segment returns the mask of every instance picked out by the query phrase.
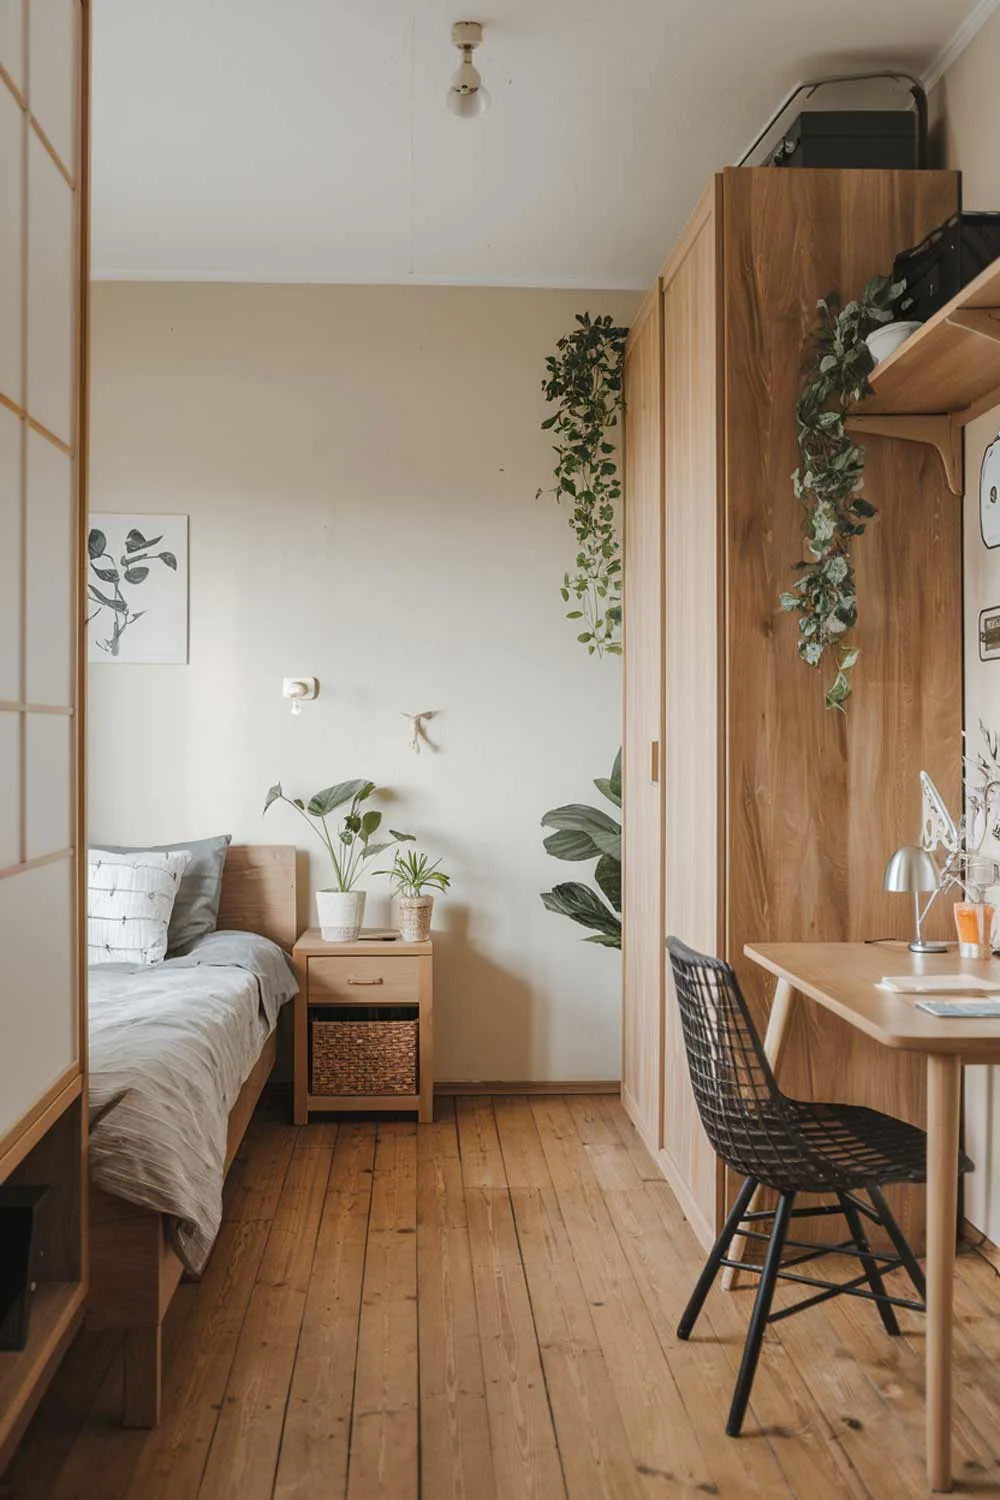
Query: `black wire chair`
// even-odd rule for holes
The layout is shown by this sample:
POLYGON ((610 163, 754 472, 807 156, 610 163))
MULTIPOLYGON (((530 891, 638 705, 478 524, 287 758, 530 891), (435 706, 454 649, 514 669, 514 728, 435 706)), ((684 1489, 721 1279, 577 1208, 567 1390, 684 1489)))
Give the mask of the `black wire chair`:
MULTIPOLYGON (((741 1432, 766 1325, 845 1293, 874 1301, 888 1334, 899 1334, 895 1307, 925 1311, 924 1274, 880 1191, 885 1183, 925 1181, 927 1137, 921 1129, 866 1107, 794 1101, 779 1090, 733 970, 727 963, 702 955, 672 936, 667 941, 694 1095, 703 1125, 718 1156, 745 1179, 677 1328, 680 1339, 688 1339, 720 1267, 729 1266, 757 1273, 760 1278, 726 1430, 731 1437, 741 1432), (787 1237, 792 1218, 843 1215, 850 1239, 829 1247, 787 1237), (861 1274, 842 1282, 831 1282, 790 1269, 830 1254, 848 1255, 860 1262, 861 1274), (820 1290, 777 1312, 770 1311, 778 1277, 820 1290), (761 1266, 728 1258, 728 1252, 735 1235, 767 1244, 761 1266), (900 1268, 905 1269, 920 1301, 888 1294, 883 1277, 900 1268), (864 1219, 884 1227, 896 1255, 874 1252, 865 1232, 864 1219), (748 1213, 751 1197, 759 1184, 778 1193, 776 1208, 748 1213), (837 1203, 795 1209, 798 1193, 834 1194, 837 1203), (772 1219, 770 1233, 740 1227, 745 1222, 755 1225, 772 1219), (803 1252, 783 1261, 787 1246, 803 1252)), ((960 1172, 972 1170, 971 1160, 960 1154, 960 1172)))

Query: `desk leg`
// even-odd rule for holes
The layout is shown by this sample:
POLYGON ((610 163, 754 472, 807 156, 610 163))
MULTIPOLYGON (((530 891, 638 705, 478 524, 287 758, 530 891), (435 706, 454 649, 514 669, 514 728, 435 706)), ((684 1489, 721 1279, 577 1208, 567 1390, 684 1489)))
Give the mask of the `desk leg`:
MULTIPOLYGON (((786 980, 778 979, 776 986, 764 1040, 764 1051, 773 1072, 777 1078, 781 1058, 787 1039, 789 1024, 798 994, 786 980)), ((728 1291, 735 1288, 740 1272, 733 1267, 724 1267, 721 1281, 722 1290, 728 1291)), ((742 1261, 747 1242, 742 1236, 736 1235, 729 1253, 731 1259, 742 1261)), ((761 1191, 758 1187, 748 1204, 748 1212, 756 1211, 760 1206, 761 1191)))
POLYGON ((958 1156, 960 1133, 961 1058, 934 1054, 927 1059, 927 1228, 926 1435, 928 1482, 933 1491, 951 1490, 953 1280, 957 1233, 958 1156))

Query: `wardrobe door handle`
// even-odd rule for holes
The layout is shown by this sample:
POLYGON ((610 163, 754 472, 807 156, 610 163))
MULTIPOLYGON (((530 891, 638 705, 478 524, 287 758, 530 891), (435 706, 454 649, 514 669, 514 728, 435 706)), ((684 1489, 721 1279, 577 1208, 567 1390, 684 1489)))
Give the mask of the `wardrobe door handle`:
POLYGON ((381 977, 370 979, 360 979, 350 975, 347 980, 348 985, 355 986, 381 986, 385 980, 381 977))
POLYGON ((658 740, 651 741, 650 754, 650 778, 653 783, 659 783, 660 767, 660 744, 658 740))

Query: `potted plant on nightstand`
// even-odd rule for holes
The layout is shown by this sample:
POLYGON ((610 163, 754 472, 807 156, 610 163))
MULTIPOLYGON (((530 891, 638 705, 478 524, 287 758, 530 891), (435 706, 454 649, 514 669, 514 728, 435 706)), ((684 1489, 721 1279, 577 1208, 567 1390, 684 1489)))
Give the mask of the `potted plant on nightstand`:
POLYGON ((445 892, 450 886, 450 877, 440 870, 440 860, 430 862, 427 855, 416 850, 396 851, 392 868, 377 873, 389 875, 393 885, 398 923, 401 936, 406 943, 427 941, 430 933, 434 898, 430 888, 445 892))
POLYGON ((331 786, 313 795, 307 802, 285 796, 280 782, 270 788, 263 808, 264 813, 278 800, 286 802, 301 814, 323 843, 331 859, 334 878, 332 886, 316 891, 316 898, 320 929, 325 941, 353 942, 361 930, 367 893, 356 887, 372 859, 398 843, 411 840, 414 836, 389 829, 390 838, 376 843, 370 842, 381 826, 383 814, 375 809, 362 810, 362 806, 376 790, 375 784, 369 780, 355 779, 331 786), (326 819, 336 810, 347 806, 337 828, 331 831, 326 819))

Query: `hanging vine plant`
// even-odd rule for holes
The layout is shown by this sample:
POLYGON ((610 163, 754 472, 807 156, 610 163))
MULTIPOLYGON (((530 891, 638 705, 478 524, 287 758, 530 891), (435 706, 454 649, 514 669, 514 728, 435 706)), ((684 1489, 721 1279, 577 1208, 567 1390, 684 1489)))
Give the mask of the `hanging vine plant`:
POLYGON ((877 509, 861 496, 866 452, 846 433, 846 417, 850 407, 872 391, 868 379, 874 363, 864 339, 874 328, 893 319, 892 308, 906 285, 884 276, 871 279, 860 298, 841 307, 837 293, 818 301, 819 318, 815 345, 806 365, 796 412, 800 462, 792 477, 794 492, 805 509, 804 532, 808 560, 797 562, 798 582, 779 597, 783 610, 799 613, 799 657, 817 669, 830 652, 836 664, 835 676, 826 693, 826 706, 842 712, 851 692, 850 674, 860 653, 844 639, 858 619, 856 582, 850 549, 852 539, 862 535, 877 509))
MULTIPOLYGON (((617 424, 623 405, 623 368, 627 328, 616 326, 609 314, 592 318, 588 313, 576 315, 577 328, 557 342, 555 354, 546 359, 547 378, 541 384, 547 401, 558 407, 541 425, 557 434, 554 497, 571 505, 570 523, 578 545, 574 572, 564 574, 561 593, 564 602, 572 606, 565 617, 581 626, 577 637, 591 655, 620 654, 621 598, 622 584, 618 516, 622 487, 610 432, 617 424)), ((547 491, 538 489, 536 499, 547 491)))

